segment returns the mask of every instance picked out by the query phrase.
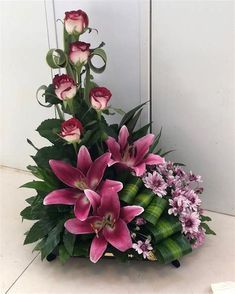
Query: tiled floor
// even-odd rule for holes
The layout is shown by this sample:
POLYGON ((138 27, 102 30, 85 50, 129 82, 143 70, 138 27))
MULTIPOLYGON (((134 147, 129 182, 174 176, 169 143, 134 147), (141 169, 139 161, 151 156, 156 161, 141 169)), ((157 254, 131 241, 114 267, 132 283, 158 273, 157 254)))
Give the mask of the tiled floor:
POLYGON ((211 293, 210 286, 213 283, 235 280, 235 217, 210 212, 206 213, 213 218, 213 228, 217 233, 217 237, 209 236, 205 244, 202 248, 183 258, 180 269, 176 269, 169 265, 160 267, 157 263, 132 262, 125 264, 119 263, 112 260, 104 260, 94 265, 87 260, 79 259, 73 259, 63 266, 58 261, 50 262, 41 262, 40 257, 31 253, 33 246, 23 246, 23 235, 29 226, 28 222, 21 223, 19 213, 25 206, 24 198, 32 196, 32 191, 25 189, 17 189, 21 184, 29 180, 33 177, 28 173, 7 168, 1 168, 1 249, 0 275, 1 285, 1 293, 18 294, 55 294, 59 293, 68 294, 78 293, 83 294, 129 293, 133 294, 144 293, 148 294, 155 293, 178 293, 185 294, 192 293, 196 294, 205 293, 211 293))

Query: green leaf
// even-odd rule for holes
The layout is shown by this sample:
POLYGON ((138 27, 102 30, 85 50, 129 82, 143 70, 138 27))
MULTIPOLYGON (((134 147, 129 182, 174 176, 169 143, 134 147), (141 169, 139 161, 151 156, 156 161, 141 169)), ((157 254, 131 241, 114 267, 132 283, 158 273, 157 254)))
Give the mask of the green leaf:
POLYGON ((154 142, 151 146, 149 150, 149 153, 153 153, 159 142, 161 137, 162 131, 162 127, 159 133, 156 137, 154 142))
POLYGON ((135 141, 140 138, 146 135, 147 134, 150 127, 152 123, 149 123, 147 124, 135 132, 133 133, 132 137, 132 141, 135 141))
POLYGON ((29 206, 27 207, 21 211, 20 215, 21 215, 23 219, 32 220, 37 220, 38 218, 33 215, 32 214, 32 208, 33 207, 29 206))
POLYGON ((51 142, 54 143, 56 143, 61 140, 58 134, 60 133, 61 125, 63 121, 59 119, 48 119, 44 121, 40 124, 40 126, 35 130, 38 131, 41 136, 47 139, 51 142))
POLYGON ((147 103, 149 103, 147 102, 149 101, 145 102, 139 105, 125 114, 122 119, 119 125, 119 128, 123 127, 122 126, 127 124, 129 120, 130 121, 131 120, 137 111, 141 108, 147 103))
POLYGON ((63 50, 59 49, 50 49, 47 54, 46 59, 47 62, 50 67, 54 69, 66 67, 66 66, 68 62, 67 56, 64 52, 63 50))
POLYGON ((46 238, 43 238, 43 239, 39 241, 36 245, 33 250, 33 252, 36 251, 41 251, 46 241, 46 238))
POLYGON ((172 235, 177 232, 181 231, 182 228, 178 218, 174 216, 170 215, 162 215, 155 225, 149 224, 147 227, 154 237, 156 243, 172 235))
POLYGON ((217 235, 216 234, 213 230, 209 229, 211 228, 207 225, 209 224, 203 223, 201 223, 200 226, 205 230, 205 234, 217 235))
POLYGON ((64 228, 64 220, 61 220, 49 233, 45 243, 41 251, 41 256, 43 260, 47 255, 48 255, 53 252, 54 249, 56 248, 60 241, 60 234, 64 228))
POLYGON ((66 145, 64 146, 54 146, 44 147, 39 150, 36 154, 36 155, 32 157, 33 159, 39 167, 44 168, 49 168, 50 170, 49 160, 53 159, 56 160, 71 159, 74 157, 74 153, 73 146, 66 145))
POLYGON ((211 221, 212 219, 210 217, 202 215, 200 215, 200 218, 201 222, 211 221))
POLYGON ((169 154, 175 151, 176 150, 170 150, 166 152, 161 154, 159 152, 158 154, 162 157, 164 157, 169 154))
POLYGON ((55 91, 53 84, 50 84, 45 90, 44 94, 45 98, 45 102, 51 104, 55 105, 60 104, 63 102, 56 96, 55 91))
POLYGON ((34 149, 38 151, 39 150, 32 142, 32 141, 27 138, 27 143, 33 147, 34 149))
POLYGON ((53 190, 53 187, 52 187, 45 182, 41 181, 31 181, 33 182, 29 182, 19 187, 22 188, 29 188, 34 189, 38 191, 47 192, 51 192, 49 191, 53 190))
POLYGON ((24 244, 24 245, 35 242, 36 241, 41 239, 50 232, 53 227, 55 226, 56 222, 55 220, 42 219, 34 224, 30 229, 25 239, 24 244))
POLYGON ((143 216, 147 221, 154 225, 156 225, 158 220, 167 206, 168 205, 168 201, 164 198, 162 198, 155 196, 151 202, 145 210, 143 216))
POLYGON ((158 260, 163 263, 168 263, 180 258, 181 257, 191 252, 192 250, 189 240, 183 235, 180 233, 178 233, 174 235, 163 240, 159 243, 157 244, 156 249, 156 253, 155 251, 158 260))
POLYGON ((63 236, 63 242, 66 249, 68 253, 72 256, 73 254, 74 246, 76 239, 76 235, 74 235, 70 233, 66 230, 65 229, 63 236))
POLYGON ((61 263, 64 264, 67 262, 70 257, 70 255, 63 244, 62 243, 59 247, 59 256, 58 256, 61 263))
POLYGON ((142 111, 142 107, 128 122, 127 124, 126 122, 126 127, 127 127, 130 133, 132 133, 140 117, 142 111))
POLYGON ((37 196, 34 196, 27 198, 25 201, 29 204, 31 205, 34 201, 36 197, 37 196))
POLYGON ((89 65, 92 71, 96 73, 101 73, 105 70, 106 66, 107 58, 106 54, 104 50, 100 48, 96 48, 96 50, 95 48, 91 54, 91 57, 89 61, 89 65), (104 64, 103 66, 99 67, 94 66, 92 62, 92 58, 95 56, 98 56, 103 60, 104 64))

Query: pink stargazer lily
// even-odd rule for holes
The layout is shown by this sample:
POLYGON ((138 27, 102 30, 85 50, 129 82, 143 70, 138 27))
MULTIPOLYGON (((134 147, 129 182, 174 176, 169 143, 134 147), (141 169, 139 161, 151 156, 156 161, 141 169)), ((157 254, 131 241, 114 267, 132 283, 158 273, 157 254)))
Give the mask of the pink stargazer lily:
POLYGON ((113 165, 118 163, 121 166, 125 167, 130 168, 135 171, 136 176, 142 176, 146 170, 146 165, 154 165, 161 164, 165 162, 164 158, 156 154, 148 153, 151 145, 153 144, 154 136, 153 134, 149 134, 139 139, 130 145, 128 142, 129 134, 127 127, 124 125, 120 130, 117 142, 113 137, 109 137, 106 141, 109 151, 113 155, 109 162, 109 166, 113 165))
POLYGON ((131 222, 136 216, 141 214, 145 210, 139 206, 126 206, 121 208, 119 198, 117 192, 117 187, 122 188, 122 183, 117 184, 112 188, 106 179, 103 185, 99 193, 100 194, 88 189, 84 191, 86 195, 91 201, 93 209, 93 215, 88 217, 85 221, 80 221, 79 219, 75 218, 67 220, 64 227, 72 234, 83 234, 96 233, 92 241, 90 249, 90 260, 95 263, 101 258, 107 247, 108 243, 123 252, 132 247, 132 242, 130 232, 127 226, 127 223, 131 222))
MULTIPOLYGON (((84 194, 84 190, 87 189, 96 190, 99 186, 106 168, 110 159, 111 155, 110 153, 106 153, 97 158, 93 163, 88 150, 85 146, 81 146, 78 153, 77 160, 77 166, 76 168, 65 162, 57 160, 50 160, 49 162, 52 169, 56 176, 65 184, 70 187, 54 191, 50 193, 45 197, 44 201, 44 205, 57 204, 74 205, 74 212, 76 217, 81 220, 85 220, 90 212, 91 204, 88 197, 84 194)), ((117 186, 115 181, 108 181, 108 185, 115 188, 117 186)))

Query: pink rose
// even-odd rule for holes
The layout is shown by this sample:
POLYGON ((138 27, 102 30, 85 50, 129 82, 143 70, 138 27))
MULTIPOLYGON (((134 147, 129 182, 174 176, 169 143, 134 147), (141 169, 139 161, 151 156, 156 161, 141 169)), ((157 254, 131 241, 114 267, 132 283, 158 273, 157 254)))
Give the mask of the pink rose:
POLYGON ((92 88, 90 92, 90 102, 93 108, 97 109, 98 110, 103 110, 107 108, 108 101, 109 101, 112 95, 110 91, 107 88, 103 87, 94 87, 96 88, 92 88))
POLYGON ((61 131, 60 136, 65 140, 70 143, 79 142, 80 140, 81 135, 83 132, 83 127, 80 121, 75 118, 72 118, 62 123, 61 127, 61 131))
POLYGON ((61 74, 63 75, 55 75, 54 79, 53 80, 53 84, 55 89, 55 93, 60 100, 65 100, 72 99, 76 94, 76 86, 74 81, 72 78, 65 74, 61 74))
POLYGON ((65 16, 64 20, 65 28, 68 33, 69 34, 76 33, 80 34, 84 32, 84 31, 88 26, 88 22, 89 22, 87 14, 83 11, 82 10, 79 10, 75 11, 65 12, 65 16))
POLYGON ((87 63, 90 53, 90 48, 89 50, 90 44, 88 43, 77 41, 78 42, 71 43, 70 46, 69 58, 73 64, 78 65, 87 63))

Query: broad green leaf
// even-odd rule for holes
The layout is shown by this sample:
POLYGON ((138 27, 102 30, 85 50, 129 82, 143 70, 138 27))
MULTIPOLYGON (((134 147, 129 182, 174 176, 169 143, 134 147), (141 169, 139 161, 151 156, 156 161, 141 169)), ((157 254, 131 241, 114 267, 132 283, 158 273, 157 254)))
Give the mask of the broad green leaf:
POLYGON ((40 124, 40 126, 35 130, 38 131, 41 136, 47 139, 54 144, 61 140, 58 134, 60 133, 61 125, 63 121, 59 119, 48 119, 44 121, 40 124))
POLYGON ((52 187, 45 182, 41 181, 31 181, 33 182, 29 182, 19 187, 22 188, 30 188, 34 189, 38 191, 47 192, 49 192, 54 188, 52 187))
POLYGON ((73 254, 74 246, 76 239, 76 235, 74 235, 70 233, 66 230, 65 229, 63 236, 63 242, 66 249, 68 253, 72 256, 73 254))
POLYGON ((70 255, 63 244, 62 243, 59 247, 59 256, 58 256, 61 263, 64 264, 67 262, 70 257, 70 255))
POLYGON ((212 219, 210 217, 202 215, 200 215, 200 218, 201 222, 211 221, 212 219))
POLYGON ((51 104, 55 105, 60 104, 63 102, 56 96, 55 91, 53 84, 50 84, 45 90, 44 94, 45 98, 45 102, 51 104))
POLYGON ((27 198, 25 201, 29 204, 31 205, 34 201, 36 197, 37 196, 34 196, 27 198))
POLYGON ((42 219, 34 224, 30 229, 25 239, 24 244, 24 245, 27 244, 32 243, 43 238, 43 237, 49 233, 56 224, 56 221, 54 220, 42 219))
POLYGON ((53 251, 59 243, 61 238, 60 239, 60 235, 64 228, 64 220, 63 220, 58 223, 57 224, 49 233, 45 243, 41 251, 41 255, 42 259, 43 259, 51 253, 53 252, 53 251))

